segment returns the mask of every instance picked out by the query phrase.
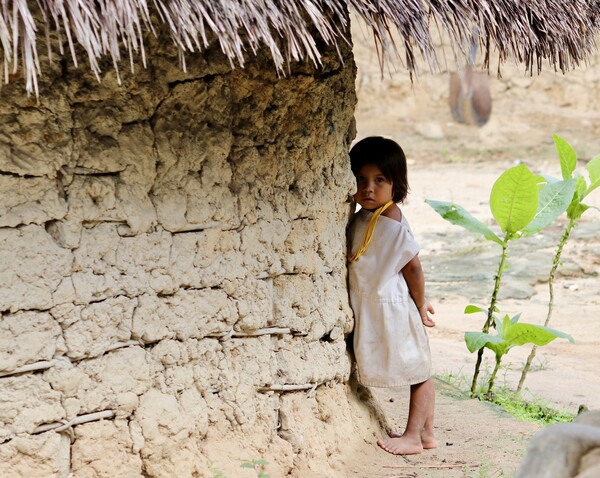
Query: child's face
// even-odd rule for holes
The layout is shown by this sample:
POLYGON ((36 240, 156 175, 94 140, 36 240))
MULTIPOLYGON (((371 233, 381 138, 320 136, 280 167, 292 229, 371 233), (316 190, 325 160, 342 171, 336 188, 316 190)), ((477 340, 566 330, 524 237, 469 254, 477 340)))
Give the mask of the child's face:
POLYGON ((374 210, 384 205, 392 199, 393 195, 393 183, 384 176, 378 167, 372 164, 366 164, 361 168, 356 176, 357 186, 357 191, 354 196, 354 200, 362 207, 368 210, 374 210))

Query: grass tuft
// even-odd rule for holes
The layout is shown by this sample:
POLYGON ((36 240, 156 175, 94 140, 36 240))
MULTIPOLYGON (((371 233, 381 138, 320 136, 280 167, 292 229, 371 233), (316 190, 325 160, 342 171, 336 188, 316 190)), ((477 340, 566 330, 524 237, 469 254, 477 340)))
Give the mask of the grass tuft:
POLYGON ((567 411, 556 409, 550 406, 542 399, 537 397, 532 401, 525 400, 519 393, 503 388, 499 388, 495 393, 494 397, 490 401, 499 405, 509 413, 519 419, 525 421, 537 423, 541 425, 547 425, 559 423, 570 423, 576 415, 567 411))
MULTIPOLYGON (((491 402, 496 404, 503 408, 506 412, 521 420, 536 423, 544 426, 557 423, 570 423, 576 415, 565 410, 558 410, 549 405, 545 400, 540 397, 536 397, 532 400, 527 400, 522 397, 520 393, 511 390, 504 386, 496 389, 491 397, 488 397, 480 387, 477 391, 475 395, 478 399, 491 402)), ((466 376, 460 370, 458 373, 448 372, 441 374, 436 374, 437 378, 456 388, 468 396, 469 392, 469 384, 466 376)))

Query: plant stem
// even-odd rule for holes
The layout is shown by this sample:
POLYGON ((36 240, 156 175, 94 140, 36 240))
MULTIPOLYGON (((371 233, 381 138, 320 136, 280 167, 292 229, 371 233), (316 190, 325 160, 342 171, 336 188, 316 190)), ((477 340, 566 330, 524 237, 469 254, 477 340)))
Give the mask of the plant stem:
POLYGON ((495 378, 500 366, 502 355, 496 354, 496 362, 495 367, 490 377, 488 384, 488 389, 486 395, 488 400, 492 400, 492 394, 495 378))
MULTIPOLYGON (((549 277, 548 283, 549 285, 549 297, 548 310, 544 325, 544 326, 548 326, 553 312, 554 294, 554 282, 555 274, 560 264, 560 258, 564 247, 569 238, 571 232, 576 224, 575 219, 571 218, 567 226, 557 247, 549 277)), ((532 349, 528 357, 522 372, 516 391, 518 393, 521 391, 528 372, 535 357, 537 349, 537 345, 533 345, 532 349)))
MULTIPOLYGON (((495 282, 487 317, 486 321, 482 329, 482 333, 488 333, 490 327, 493 323, 494 320, 493 315, 497 301, 497 297, 500 287, 502 275, 504 270, 507 256, 506 252, 508 247, 508 242, 512 233, 507 232, 503 242, 502 243, 502 252, 497 272, 495 276, 495 282)), ((476 389, 478 377, 482 359, 484 348, 478 350, 477 359, 473 376, 470 393, 474 397, 476 389)))

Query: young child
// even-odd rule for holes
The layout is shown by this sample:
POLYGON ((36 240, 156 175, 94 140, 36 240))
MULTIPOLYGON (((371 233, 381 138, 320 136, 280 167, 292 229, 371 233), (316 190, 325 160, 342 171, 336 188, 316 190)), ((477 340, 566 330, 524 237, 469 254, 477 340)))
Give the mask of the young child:
POLYGON ((414 239, 409 226, 397 203, 402 203, 407 195, 408 189, 406 157, 397 142, 381 137, 368 137, 358 142, 350 151, 351 167, 357 182, 357 190, 353 199, 362 207, 354 216, 348 231, 349 247, 349 279, 350 301, 355 316, 354 347, 360 384, 370 387, 394 387, 411 385, 408 421, 403 435, 394 433, 378 441, 379 446, 393 454, 415 454, 437 446, 433 431, 434 387, 431 377, 431 362, 428 338, 424 327, 433 327, 436 323, 428 316, 435 311, 426 298, 424 276, 418 256, 420 248, 414 239))

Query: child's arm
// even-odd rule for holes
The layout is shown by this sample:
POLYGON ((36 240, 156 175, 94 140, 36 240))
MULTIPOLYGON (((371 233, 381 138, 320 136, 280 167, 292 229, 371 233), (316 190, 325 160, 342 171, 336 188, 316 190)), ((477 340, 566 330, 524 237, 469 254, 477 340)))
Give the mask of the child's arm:
POLYGON ((403 275, 406 281, 410 294, 418 308, 423 324, 428 327, 432 327, 435 326, 435 322, 429 317, 428 312, 434 314, 435 312, 433 307, 425 297, 425 282, 424 275, 418 255, 417 255, 407 263, 402 270, 403 275))

